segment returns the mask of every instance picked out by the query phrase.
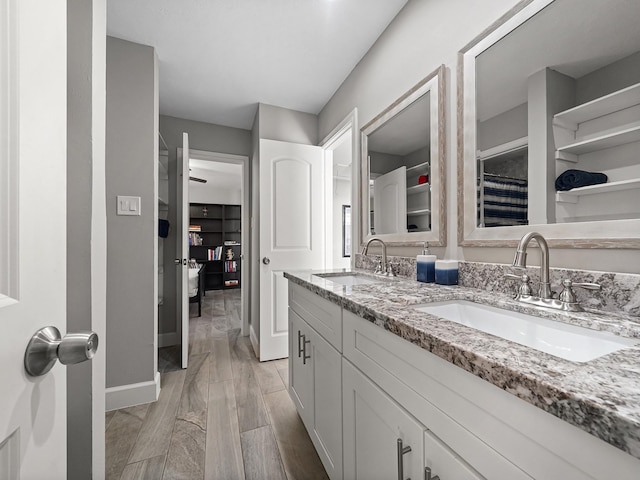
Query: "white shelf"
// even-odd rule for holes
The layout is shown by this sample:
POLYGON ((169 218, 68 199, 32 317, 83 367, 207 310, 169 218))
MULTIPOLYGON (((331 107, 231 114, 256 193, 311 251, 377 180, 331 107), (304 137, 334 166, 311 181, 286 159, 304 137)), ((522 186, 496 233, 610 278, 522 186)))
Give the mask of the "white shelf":
POLYGON ((408 210, 407 212, 407 216, 416 216, 427 215, 431 213, 431 210, 429 209, 416 209, 414 210, 408 210))
POLYGON ((511 155, 518 155, 528 149, 528 137, 524 137, 484 150, 477 152, 477 159, 483 161, 510 154, 511 155))
POLYGON ((421 163, 411 167, 408 167, 406 170, 407 174, 429 167, 429 162, 425 162, 421 163))
POLYGON ((577 188, 567 191, 556 192, 556 202, 573 203, 577 203, 579 197, 589 195, 607 193, 626 190, 636 189, 640 189, 640 178, 626 180, 606 183, 577 188))
POLYGON ((561 160, 577 162, 577 155, 593 152, 622 145, 629 143, 640 141, 640 124, 632 127, 621 129, 621 130, 571 144, 560 148, 556 150, 556 159, 561 160))
POLYGON ((618 91, 559 113, 554 116, 554 124, 575 131, 580 123, 603 116, 640 104, 640 83, 639 83, 618 91))
POLYGON ((423 184, 415 185, 410 187, 406 187, 407 195, 413 195, 426 192, 429 191, 430 185, 429 183, 424 183, 423 184))

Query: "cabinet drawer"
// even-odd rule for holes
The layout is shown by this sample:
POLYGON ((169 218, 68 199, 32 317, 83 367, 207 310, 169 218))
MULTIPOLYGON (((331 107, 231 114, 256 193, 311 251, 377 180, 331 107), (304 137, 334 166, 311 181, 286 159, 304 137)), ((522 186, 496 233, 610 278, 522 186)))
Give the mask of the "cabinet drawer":
POLYGON ((424 457, 425 467, 430 468, 432 477, 438 476, 442 479, 469 480, 481 480, 484 478, 445 445, 430 431, 426 431, 424 435, 424 457))
POLYGON ((342 353, 342 310, 341 306, 333 303, 302 287, 289 281, 289 306, 337 350, 342 353))

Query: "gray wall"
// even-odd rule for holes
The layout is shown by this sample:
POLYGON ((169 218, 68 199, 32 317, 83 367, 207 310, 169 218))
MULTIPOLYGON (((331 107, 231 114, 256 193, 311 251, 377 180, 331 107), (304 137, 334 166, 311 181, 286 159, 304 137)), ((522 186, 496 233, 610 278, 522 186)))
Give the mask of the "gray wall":
MULTIPOLYGON (((188 132, 190 149, 229 154, 251 156, 251 132, 247 130, 210 124, 161 115, 159 127, 162 136, 167 144, 169 152, 169 206, 168 219, 171 225, 175 225, 176 219, 176 156, 177 148, 182 148, 182 132, 188 132)), ((158 330, 160 334, 176 332, 176 308, 175 299, 176 279, 176 271, 173 267, 173 260, 176 256, 176 235, 175 228, 170 228, 169 236, 164 241, 164 303, 160 310, 160 314, 158 330)))
POLYGON ((601 96, 632 85, 640 81, 640 52, 631 55, 582 77, 576 80, 576 98, 577 104, 585 103, 601 96))
POLYGON ((111 387, 153 381, 156 370, 157 268, 155 259, 157 231, 156 213, 157 207, 156 193, 158 146, 157 135, 158 101, 157 76, 157 58, 153 48, 114 38, 108 36, 107 45, 106 203, 107 209, 107 373, 106 386, 111 387), (141 196, 141 216, 116 216, 116 195, 141 196))
MULTIPOLYGON (((94 330, 102 342, 105 337, 106 295, 106 218, 104 194, 105 170, 104 158, 105 98, 104 43, 106 24, 105 0, 70 0, 67 5, 68 16, 67 31, 68 64, 67 169, 67 332, 94 330)), ((106 355, 103 343, 92 361, 67 367, 67 428, 70 433, 67 438, 68 480, 92 478, 92 464, 94 477, 104 471, 105 443, 104 439, 105 419, 105 403, 104 394, 106 355)))
POLYGON ((520 105, 477 124, 477 141, 479 150, 485 150, 524 137, 528 136, 528 106, 526 102, 520 105))
MULTIPOLYGON (((457 52, 516 4, 518 0, 492 0, 480 2, 470 2, 466 0, 410 0, 339 88, 331 99, 319 114, 319 137, 323 138, 354 108, 358 109, 359 128, 368 123, 380 112, 441 64, 446 66, 446 110, 447 214, 448 247, 434 249, 439 258, 506 263, 511 263, 513 255, 513 248, 500 248, 458 247, 457 216, 457 165, 456 131, 457 52)), ((572 249, 556 249, 551 255, 552 265, 556 267, 576 268, 637 273, 640 265, 640 250, 572 249)), ((414 255, 419 253, 419 248, 389 248, 391 254, 414 255)))

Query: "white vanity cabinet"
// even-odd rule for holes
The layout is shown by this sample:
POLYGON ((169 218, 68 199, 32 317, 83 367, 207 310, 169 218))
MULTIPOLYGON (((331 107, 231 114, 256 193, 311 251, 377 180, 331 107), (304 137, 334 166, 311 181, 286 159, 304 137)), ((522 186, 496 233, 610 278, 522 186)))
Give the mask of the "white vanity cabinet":
POLYGON ((342 424, 342 357, 335 345, 341 345, 342 311, 340 307, 290 282, 289 293, 289 391, 327 473, 332 480, 343 479, 342 424), (331 340, 333 344, 326 340, 319 332, 324 332, 331 340))
MULTIPOLYGON (((550 479, 575 480, 613 478, 617 480, 639 480, 640 460, 582 430, 503 390, 475 375, 295 284, 289 283, 289 390, 330 479, 398 479, 400 458, 404 479, 427 480, 426 467, 441 480, 507 479, 511 480, 550 479)), ((465 362, 464 353, 452 347, 452 355, 460 355, 459 360, 465 362)), ((526 383, 522 387, 515 381, 514 387, 526 392, 526 383)), ((581 408, 568 401, 566 408, 581 408)))
POLYGON ((345 477, 352 453, 348 453, 349 444, 348 403, 347 394, 353 387, 349 385, 346 364, 351 363, 424 427, 424 466, 430 466, 433 476, 438 475, 441 480, 475 478, 519 480, 524 479, 552 478, 577 480, 610 478, 636 480, 640 471, 640 461, 607 443, 532 405, 472 374, 349 312, 343 311, 343 363, 345 402, 345 457, 345 477))

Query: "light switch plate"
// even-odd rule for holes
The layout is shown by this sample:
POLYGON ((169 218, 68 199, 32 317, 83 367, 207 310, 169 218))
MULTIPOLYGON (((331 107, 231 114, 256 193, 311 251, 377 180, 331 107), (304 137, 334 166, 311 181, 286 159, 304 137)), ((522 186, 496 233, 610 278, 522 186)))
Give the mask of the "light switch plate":
POLYGON ((117 196, 117 215, 133 216, 137 216, 141 215, 141 197, 131 196, 117 196))

